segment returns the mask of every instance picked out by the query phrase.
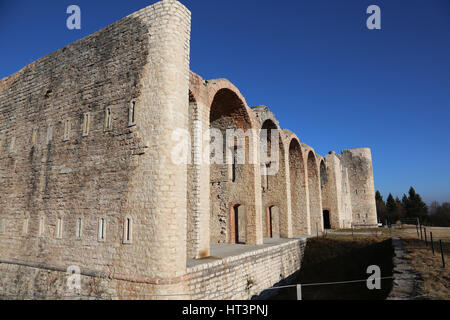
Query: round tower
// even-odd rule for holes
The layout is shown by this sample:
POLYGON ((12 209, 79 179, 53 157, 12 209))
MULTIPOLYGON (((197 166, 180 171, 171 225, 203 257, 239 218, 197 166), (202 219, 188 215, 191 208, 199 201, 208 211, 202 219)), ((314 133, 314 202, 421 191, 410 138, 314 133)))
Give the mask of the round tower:
POLYGON ((348 172, 349 186, 349 192, 351 196, 351 200, 353 219, 353 225, 358 226, 376 226, 378 222, 376 209, 374 181, 372 159, 371 150, 368 148, 357 148, 359 149, 342 150, 342 161, 348 172))

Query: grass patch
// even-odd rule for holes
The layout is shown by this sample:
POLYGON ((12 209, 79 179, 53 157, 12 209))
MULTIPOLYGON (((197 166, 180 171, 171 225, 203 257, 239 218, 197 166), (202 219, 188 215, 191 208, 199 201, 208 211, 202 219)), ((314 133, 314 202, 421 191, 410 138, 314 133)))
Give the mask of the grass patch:
POLYGON ((444 241, 443 246, 444 252, 444 256, 446 263, 446 269, 442 268, 442 262, 440 249, 438 243, 435 242, 435 254, 433 255, 430 245, 426 246, 424 242, 417 239, 402 239, 403 243, 407 252, 406 257, 411 260, 414 271, 420 275, 421 279, 418 284, 418 294, 423 295, 423 299, 438 300, 450 300, 450 269, 448 265, 450 264, 450 244, 449 240, 444 241))

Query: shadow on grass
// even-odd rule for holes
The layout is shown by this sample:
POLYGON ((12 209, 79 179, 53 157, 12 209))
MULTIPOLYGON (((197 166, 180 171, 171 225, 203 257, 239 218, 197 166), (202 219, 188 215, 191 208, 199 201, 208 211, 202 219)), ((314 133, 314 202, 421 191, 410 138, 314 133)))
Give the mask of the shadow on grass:
MULTIPOLYGON (((308 241, 301 270, 290 279, 290 284, 303 284, 346 281, 368 279, 367 268, 372 265, 378 265, 381 270, 381 277, 391 277, 393 273, 393 264, 392 260, 394 253, 391 240, 375 243, 371 241, 346 241, 326 239, 312 239, 308 241)), ((381 290, 368 290, 366 282, 301 287, 303 300, 385 300, 392 288, 392 279, 381 280, 381 290)), ((278 289, 277 294, 272 296, 272 300, 297 300, 296 288, 278 289)))

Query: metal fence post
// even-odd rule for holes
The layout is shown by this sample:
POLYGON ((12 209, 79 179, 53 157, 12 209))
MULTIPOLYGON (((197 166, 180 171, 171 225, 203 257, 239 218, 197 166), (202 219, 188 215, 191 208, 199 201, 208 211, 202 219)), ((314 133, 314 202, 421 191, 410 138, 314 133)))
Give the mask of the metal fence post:
POLYGON ((443 268, 445 268, 445 262, 443 248, 442 244, 442 240, 439 240, 441 253, 443 268))
POLYGON ((430 232, 430 238, 432 251, 433 255, 435 254, 434 245, 432 232, 430 232))
POLYGON ((302 300, 302 291, 301 284, 298 284, 297 287, 297 300, 302 300))

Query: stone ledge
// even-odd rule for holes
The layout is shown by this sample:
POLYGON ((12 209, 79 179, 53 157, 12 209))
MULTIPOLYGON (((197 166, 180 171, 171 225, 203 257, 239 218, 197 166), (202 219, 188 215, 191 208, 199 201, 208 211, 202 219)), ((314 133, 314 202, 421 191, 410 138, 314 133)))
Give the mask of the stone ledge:
POLYGON ((306 245, 306 239, 295 239, 295 240, 265 248, 257 249, 256 250, 230 257, 226 257, 220 260, 199 265, 187 268, 187 275, 191 274, 206 270, 212 268, 246 259, 247 258, 265 254, 275 251, 281 250, 286 247, 291 246, 295 244, 306 245))

